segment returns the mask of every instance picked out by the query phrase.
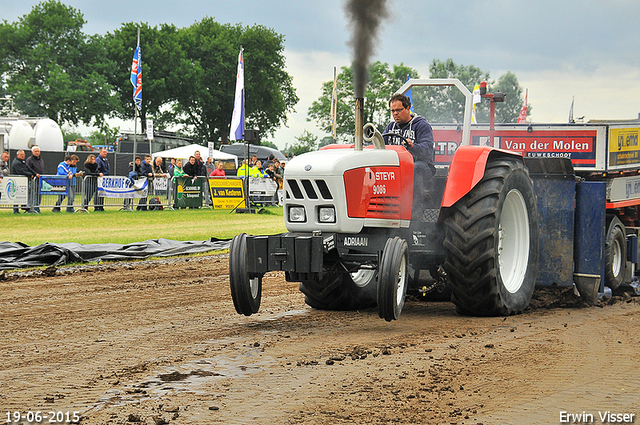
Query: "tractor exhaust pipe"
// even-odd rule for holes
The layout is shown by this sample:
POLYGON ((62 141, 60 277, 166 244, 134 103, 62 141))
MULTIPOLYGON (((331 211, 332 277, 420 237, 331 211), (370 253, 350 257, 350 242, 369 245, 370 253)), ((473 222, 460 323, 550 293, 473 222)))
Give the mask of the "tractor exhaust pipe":
POLYGON ((355 111, 355 151, 363 151, 363 143, 364 109, 364 98, 356 98, 355 111))

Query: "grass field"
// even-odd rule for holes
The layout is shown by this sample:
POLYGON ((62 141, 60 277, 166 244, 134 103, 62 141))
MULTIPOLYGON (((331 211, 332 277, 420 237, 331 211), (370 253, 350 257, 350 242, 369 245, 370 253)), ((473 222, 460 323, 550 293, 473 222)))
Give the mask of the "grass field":
POLYGON ((108 209, 103 212, 79 213, 54 213, 46 209, 40 214, 13 214, 12 209, 0 209, 0 241, 21 242, 31 246, 37 245, 47 242, 57 243, 74 242, 85 244, 102 243, 118 243, 123 244, 161 238, 176 240, 192 240, 199 241, 211 238, 228 239, 242 232, 253 234, 276 234, 286 231, 281 207, 263 208, 264 214, 242 214, 232 213, 228 210, 198 209, 124 212, 108 209))

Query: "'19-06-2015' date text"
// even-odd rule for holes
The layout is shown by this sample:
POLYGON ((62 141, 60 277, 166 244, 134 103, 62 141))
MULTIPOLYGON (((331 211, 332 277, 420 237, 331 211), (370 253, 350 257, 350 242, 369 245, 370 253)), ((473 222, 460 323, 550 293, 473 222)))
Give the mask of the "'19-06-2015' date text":
POLYGON ((79 423, 80 419, 80 411, 69 412, 71 411, 28 411, 24 412, 16 411, 9 411, 5 413, 7 418, 6 423, 9 424, 51 424, 74 423, 79 423))

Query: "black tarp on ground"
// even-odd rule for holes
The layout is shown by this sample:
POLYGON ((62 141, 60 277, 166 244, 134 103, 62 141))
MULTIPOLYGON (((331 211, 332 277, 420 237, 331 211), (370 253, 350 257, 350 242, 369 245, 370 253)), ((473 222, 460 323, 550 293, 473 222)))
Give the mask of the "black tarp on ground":
POLYGON ((213 238, 206 241, 175 241, 162 238, 123 245, 110 243, 106 244, 92 244, 84 245, 77 243, 47 243, 32 247, 19 242, 0 242, 0 270, 13 269, 40 266, 58 266, 71 263, 123 260, 143 259, 151 257, 165 257, 186 254, 201 253, 216 250, 228 249, 230 245, 230 240, 220 240, 213 238))

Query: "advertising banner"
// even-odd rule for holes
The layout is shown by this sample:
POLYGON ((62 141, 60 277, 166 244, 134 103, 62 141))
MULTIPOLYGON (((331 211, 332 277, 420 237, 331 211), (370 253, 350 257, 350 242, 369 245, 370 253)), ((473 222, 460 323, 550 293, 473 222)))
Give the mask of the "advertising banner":
MULTIPOLYGON (((596 144, 597 134, 596 130, 584 130, 580 131, 571 129, 565 130, 560 129, 551 131, 538 130, 534 133, 529 133, 525 131, 506 131, 496 132, 496 137, 499 137, 499 148, 517 152, 526 157, 541 158, 569 158, 575 167, 596 167, 596 144)), ((474 138, 474 144, 479 139, 474 138)))
MULTIPOLYGON (((582 169, 601 169, 605 167, 606 156, 605 147, 606 141, 605 126, 574 125, 536 126, 513 126, 503 125, 496 128, 493 133, 493 139, 488 127, 480 126, 473 126, 471 133, 471 144, 479 146, 489 146, 515 152, 525 157, 538 158, 567 158, 571 160, 574 167, 582 169)), ((462 133, 458 127, 433 124, 435 160, 436 165, 446 165, 450 164, 457 149, 461 144, 462 133)), ((634 141, 633 137, 625 137, 622 144, 627 152, 619 154, 612 149, 610 156, 613 165, 616 159, 628 161, 637 154, 634 149, 640 153, 633 145, 634 141)))
POLYGON ((121 176, 104 176, 97 178, 98 190, 98 196, 110 198, 136 198, 147 197, 148 191, 148 181, 146 177, 138 179, 132 180, 127 177, 121 176))
POLYGON ((156 193, 155 193, 157 196, 159 190, 161 192, 166 192, 168 187, 168 178, 166 177, 154 177, 153 182, 153 186, 156 193))
POLYGON ((634 128, 610 128, 610 134, 609 157, 609 163, 612 167, 624 165, 638 165, 640 162, 640 152, 639 137, 640 129, 636 127, 634 128))
POLYGON ((278 184, 272 180, 264 178, 256 177, 250 177, 249 188, 249 192, 250 196, 273 196, 276 192, 278 188, 278 184))
POLYGON ((69 189, 69 185, 70 179, 65 176, 54 175, 56 176, 40 176, 40 185, 39 190, 41 195, 68 195, 69 189))
POLYGON ((0 204, 5 205, 26 205, 28 198, 28 191, 29 181, 28 177, 22 176, 8 176, 0 179, 0 204))
POLYGON ((202 189, 202 179, 185 176, 185 177, 174 177, 175 193, 174 208, 197 208, 201 207, 203 202, 202 189))
POLYGON ((243 180, 238 178, 210 178, 209 183, 214 209, 223 209, 246 208, 245 203, 244 196, 243 180))

